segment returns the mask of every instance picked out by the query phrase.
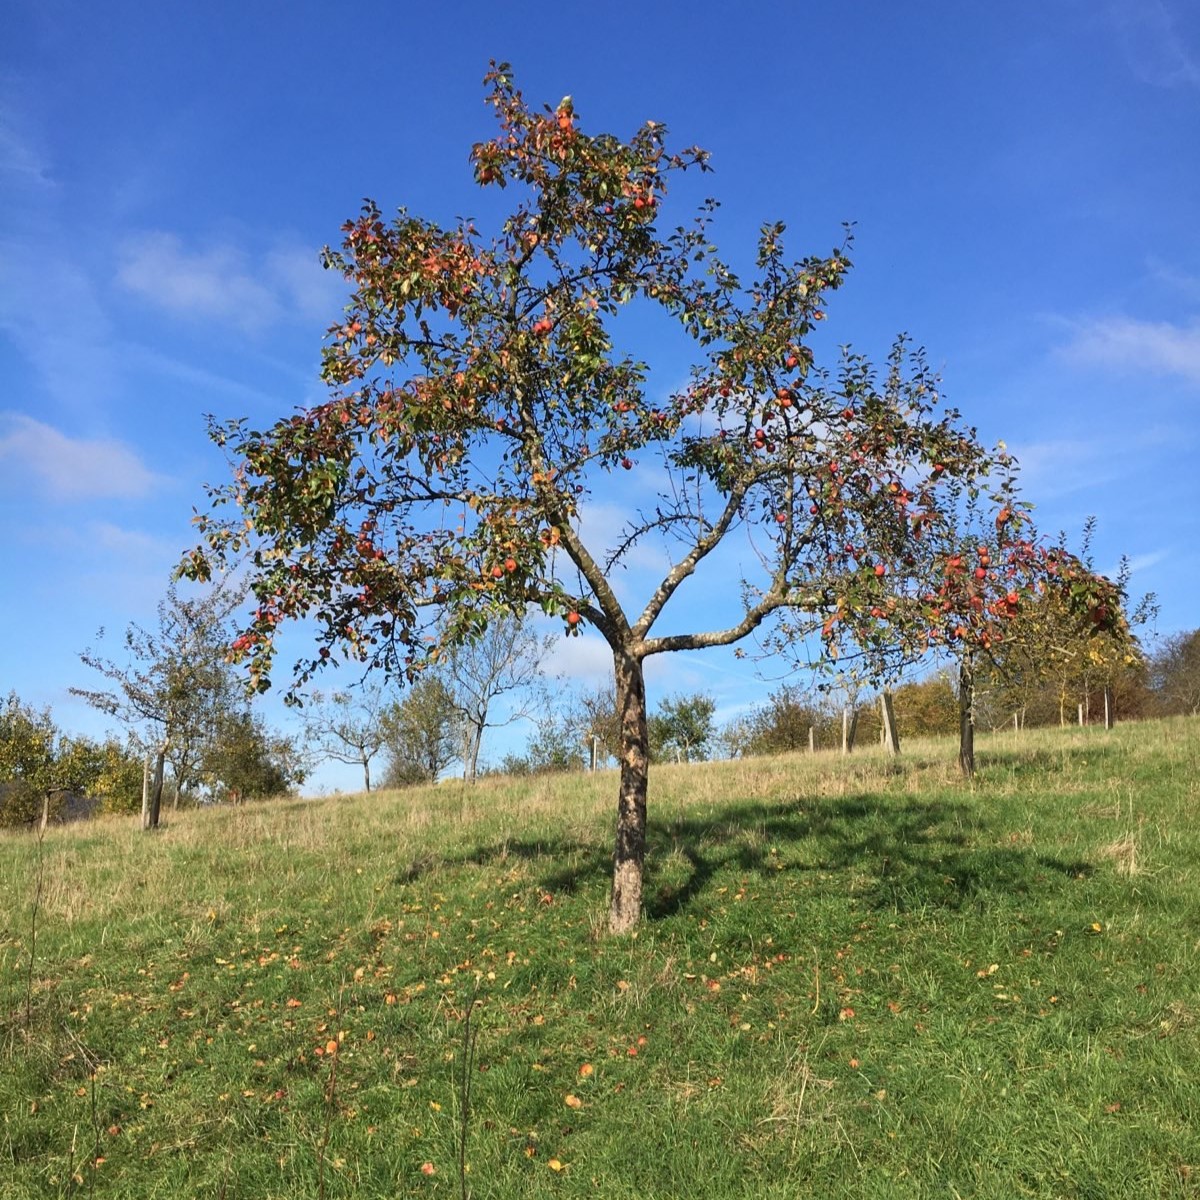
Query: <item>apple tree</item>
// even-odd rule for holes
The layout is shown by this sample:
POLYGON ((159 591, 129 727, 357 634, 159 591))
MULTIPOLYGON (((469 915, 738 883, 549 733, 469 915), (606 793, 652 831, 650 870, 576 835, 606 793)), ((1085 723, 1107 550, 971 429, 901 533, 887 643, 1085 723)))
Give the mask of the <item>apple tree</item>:
POLYGON ((1063 534, 1057 546, 1044 552, 1046 574, 1030 603, 1023 604, 991 671, 1003 695, 1019 713, 1033 699, 1050 690, 1061 726, 1067 722, 1067 706, 1072 697, 1081 698, 1086 708, 1093 687, 1102 690, 1106 725, 1110 727, 1115 719, 1115 684, 1143 667, 1144 657, 1134 629, 1153 621, 1158 609, 1156 597, 1151 593, 1132 603, 1129 596, 1130 570, 1129 561, 1123 558, 1113 581, 1096 575, 1090 549, 1095 530, 1095 518, 1087 519, 1078 553, 1067 551, 1063 534))
POLYGON ((927 596, 930 644, 944 646, 957 661, 960 716, 959 768, 970 779, 975 771, 974 741, 976 689, 981 671, 1000 678, 1011 678, 1015 665, 1024 664, 1037 673, 1044 672, 1061 639, 1070 640, 1083 651, 1102 640, 1124 648, 1128 643, 1128 620, 1124 611, 1124 585, 1096 573, 1088 563, 1060 546, 1045 544, 1034 531, 1026 510, 1006 503, 995 512, 992 529, 974 527, 941 555, 939 575, 927 596))
POLYGON ((540 110, 525 103, 506 65, 494 65, 484 80, 499 129, 470 152, 475 180, 506 213, 484 228, 469 219, 443 225, 401 210, 390 219, 371 201, 343 226, 343 243, 324 259, 353 289, 346 311, 329 330, 322 363, 329 398, 258 431, 243 420, 211 423, 211 434, 229 456, 234 478, 211 492, 213 509, 197 517, 202 540, 180 568, 197 579, 246 560, 258 607, 235 644, 255 688, 269 687, 279 623, 303 617, 315 625, 315 651, 294 666, 293 694, 326 665, 346 658, 413 679, 495 623, 537 606, 570 636, 590 627, 612 653, 621 734, 610 929, 628 931, 640 919, 646 842, 648 746, 644 667, 651 656, 734 645, 756 634, 799 660, 848 606, 878 623, 880 644, 909 645, 906 611, 863 602, 883 592, 879 567, 902 557, 927 528, 939 524, 948 483, 974 490, 992 458, 955 412, 945 409, 922 364, 901 345, 890 362, 885 386, 875 386, 869 363, 849 354, 830 372, 816 366, 813 338, 849 268, 846 243, 826 255, 789 258, 782 224, 764 225, 745 281, 710 243, 711 200, 680 225, 661 216, 680 177, 709 165, 701 149, 670 150, 664 126, 648 121, 627 140, 582 129, 571 99, 540 110), (639 329, 674 332, 692 354, 691 373, 671 392, 635 352, 639 329), (589 506, 635 481, 644 496, 610 545, 587 520, 589 506), (613 575, 649 546, 670 563, 634 604, 614 587, 613 575), (699 589, 713 621, 697 626, 680 598, 699 589))

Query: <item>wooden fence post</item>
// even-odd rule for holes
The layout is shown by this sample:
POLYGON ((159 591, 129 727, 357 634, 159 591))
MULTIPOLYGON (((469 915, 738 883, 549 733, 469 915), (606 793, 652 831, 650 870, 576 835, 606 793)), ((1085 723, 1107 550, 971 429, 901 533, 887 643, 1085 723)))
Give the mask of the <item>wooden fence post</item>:
POLYGON ((881 694, 882 739, 884 745, 894 755, 898 755, 900 751, 900 743, 895 718, 893 698, 890 690, 884 689, 881 694))

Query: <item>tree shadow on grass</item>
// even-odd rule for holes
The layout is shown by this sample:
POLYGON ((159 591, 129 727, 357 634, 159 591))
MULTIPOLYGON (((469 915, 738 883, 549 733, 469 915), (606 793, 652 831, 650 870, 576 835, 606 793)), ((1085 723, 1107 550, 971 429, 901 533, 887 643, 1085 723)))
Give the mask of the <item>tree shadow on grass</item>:
MULTIPOLYGON (((873 909, 904 910, 935 906, 954 910, 982 905, 989 894, 1022 895, 1040 887, 1052 876, 1077 880, 1094 869, 1086 862, 1069 862, 1022 845, 996 844, 1000 831, 985 809, 953 801, 932 801, 863 793, 839 798, 802 798, 776 803, 730 801, 701 813, 649 821, 645 910, 651 920, 665 919, 714 901, 716 878, 785 878, 799 874, 828 879, 873 909)), ((397 883, 413 883, 432 868, 494 865, 512 859, 537 865, 537 886, 547 893, 568 895, 606 882, 612 867, 609 844, 573 838, 508 839, 478 846, 459 856, 418 859, 397 875, 397 883)))
POLYGON ((397 872, 394 881, 399 884, 413 884, 434 869, 501 865, 510 860, 551 864, 558 864, 557 868, 538 875, 538 885, 542 890, 554 893, 574 893, 589 880, 607 875, 611 868, 611 853, 601 844, 570 838, 543 838, 532 840, 507 838, 474 848, 464 853, 448 855, 425 854, 411 861, 397 872))
POLYGON ((842 878, 832 886, 852 890, 868 906, 895 910, 929 906, 960 908, 993 891, 1023 891, 1034 885, 1039 871, 1058 868, 1025 848, 989 846, 987 817, 963 804, 938 801, 907 801, 864 794, 834 799, 802 799, 786 804, 731 805, 724 820, 675 820, 666 828, 676 855, 687 863, 687 876, 677 885, 656 886, 652 873, 648 914, 660 919, 682 913, 700 899, 717 875, 779 877, 797 874, 842 878))

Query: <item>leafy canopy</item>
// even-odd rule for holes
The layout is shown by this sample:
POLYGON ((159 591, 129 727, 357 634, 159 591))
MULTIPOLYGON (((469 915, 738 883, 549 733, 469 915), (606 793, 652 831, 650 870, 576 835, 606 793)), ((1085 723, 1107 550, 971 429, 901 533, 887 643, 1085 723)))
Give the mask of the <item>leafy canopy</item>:
POLYGON ((234 482, 213 492, 214 511, 198 518, 203 544, 185 559, 183 571, 199 579, 250 554, 258 609, 236 645, 259 689, 269 686, 276 628, 286 618, 311 617, 318 627, 317 655, 296 664, 296 687, 340 654, 411 676, 449 647, 472 639, 497 616, 538 605, 573 634, 590 623, 626 658, 739 642, 770 619, 788 614, 771 649, 794 653, 809 635, 851 614, 883 631, 875 642, 922 654, 925 607, 887 605, 886 575, 921 540, 936 545, 963 493, 977 494, 994 460, 942 400, 922 357, 899 342, 882 381, 863 358, 848 354, 833 374, 817 369, 808 341, 850 266, 845 244, 826 257, 787 258, 781 223, 760 230, 753 279, 744 284, 708 242, 714 200, 704 203, 692 222, 667 228, 659 217, 675 177, 708 164, 703 150, 668 151, 664 127, 648 121, 628 141, 580 129, 571 98, 539 112, 527 106, 503 64, 485 78, 500 130, 471 151, 475 178, 481 186, 505 189, 512 208, 490 237, 466 218, 447 228, 402 210, 390 221, 369 201, 325 259, 354 289, 345 316, 330 328, 323 356, 330 399, 257 432, 240 420, 210 426, 233 460, 234 482), (745 579, 720 576, 735 613, 721 628, 653 633, 671 598, 735 529, 748 535, 745 579), (648 365, 623 349, 616 329, 621 312, 656 313, 692 340, 695 364, 686 383, 668 395, 651 386, 648 365), (608 546, 586 535, 585 506, 636 465, 658 490, 608 546), (625 611, 610 577, 648 544, 666 550, 670 565, 639 611, 625 611))

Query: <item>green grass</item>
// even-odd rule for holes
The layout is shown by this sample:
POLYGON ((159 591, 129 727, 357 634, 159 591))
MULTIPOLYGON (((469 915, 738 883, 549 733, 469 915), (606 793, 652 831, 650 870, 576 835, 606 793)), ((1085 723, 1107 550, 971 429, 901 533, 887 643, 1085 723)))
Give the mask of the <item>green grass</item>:
POLYGON ((898 765, 873 752, 657 769, 652 779, 649 914, 636 939, 604 936, 614 776, 504 782, 180 815, 153 837, 115 820, 48 832, 29 1020, 24 1020, 38 845, 29 835, 0 838, 0 1196, 287 1198, 460 1196, 456 1162, 465 1012, 477 992, 467 1183, 473 1197, 1200 1197, 1200 723, 1181 722, 981 737, 981 775, 972 787, 956 780, 950 743, 910 743, 898 765))

